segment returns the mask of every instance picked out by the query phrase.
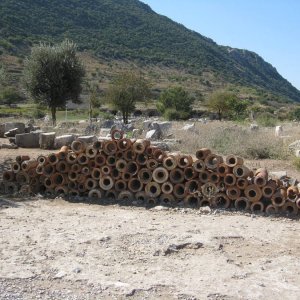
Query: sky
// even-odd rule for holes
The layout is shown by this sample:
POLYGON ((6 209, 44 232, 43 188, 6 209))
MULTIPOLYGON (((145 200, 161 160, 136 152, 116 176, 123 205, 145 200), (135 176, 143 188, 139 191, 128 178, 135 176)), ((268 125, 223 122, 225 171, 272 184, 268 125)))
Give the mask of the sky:
POLYGON ((254 51, 275 67, 280 74, 300 90, 300 0, 141 0, 147 4, 156 12, 184 25, 184 26, 212 39, 219 44, 232 47, 254 51))

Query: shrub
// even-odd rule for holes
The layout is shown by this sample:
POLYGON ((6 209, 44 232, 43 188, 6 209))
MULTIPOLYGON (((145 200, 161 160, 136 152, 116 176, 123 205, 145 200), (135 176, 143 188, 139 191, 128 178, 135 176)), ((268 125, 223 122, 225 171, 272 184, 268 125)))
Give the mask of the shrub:
POLYGON ((265 127, 272 127, 276 126, 277 122, 277 119, 272 114, 268 113, 261 113, 257 118, 257 120, 256 120, 259 125, 265 127))
POLYGON ((164 114, 164 118, 170 121, 175 120, 185 120, 189 118, 190 114, 186 112, 182 111, 178 111, 174 109, 167 109, 164 114))
POLYGON ((37 109, 34 109, 32 113, 32 117, 38 119, 44 118, 46 115, 45 111, 39 108, 35 108, 37 109))

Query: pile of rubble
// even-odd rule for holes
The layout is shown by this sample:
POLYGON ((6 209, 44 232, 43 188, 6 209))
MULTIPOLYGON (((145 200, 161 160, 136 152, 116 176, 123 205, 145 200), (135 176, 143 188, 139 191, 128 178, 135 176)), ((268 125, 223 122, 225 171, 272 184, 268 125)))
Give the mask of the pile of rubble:
POLYGON ((242 158, 231 155, 225 158, 213 153, 208 149, 199 149, 194 157, 177 153, 170 153, 153 146, 149 140, 136 140, 125 138, 120 130, 114 130, 111 135, 111 139, 97 140, 90 143, 79 140, 73 141, 70 147, 64 146, 56 153, 45 156, 41 155, 36 159, 31 159, 27 156, 18 156, 12 165, 11 170, 3 173, 3 180, 0 185, 2 192, 9 193, 40 193, 49 195, 80 196, 95 199, 135 200, 150 204, 160 203, 164 205, 194 207, 209 206, 223 208, 235 207, 240 210, 250 210, 254 212, 265 212, 269 214, 283 212, 295 215, 300 207, 299 191, 296 182, 283 178, 282 180, 270 178, 266 169, 251 170, 245 166, 242 158))

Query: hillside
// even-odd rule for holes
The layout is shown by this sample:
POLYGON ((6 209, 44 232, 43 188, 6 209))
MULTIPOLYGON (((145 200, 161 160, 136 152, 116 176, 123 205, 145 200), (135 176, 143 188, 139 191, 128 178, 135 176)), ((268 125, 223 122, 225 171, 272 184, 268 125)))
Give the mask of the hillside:
POLYGON ((250 51, 235 49, 218 45, 213 41, 163 16, 156 14, 148 5, 136 0, 53 0, 49 1, 39 0, 0 0, 0 54, 23 55, 27 53, 31 45, 40 41, 58 42, 65 38, 70 38, 78 44, 81 51, 88 51, 101 60, 121 60, 135 62, 141 65, 157 65, 179 70, 205 78, 205 74, 209 73, 212 77, 211 82, 219 82, 262 89, 288 99, 300 102, 300 92, 279 74, 273 66, 266 62, 258 55, 250 51))

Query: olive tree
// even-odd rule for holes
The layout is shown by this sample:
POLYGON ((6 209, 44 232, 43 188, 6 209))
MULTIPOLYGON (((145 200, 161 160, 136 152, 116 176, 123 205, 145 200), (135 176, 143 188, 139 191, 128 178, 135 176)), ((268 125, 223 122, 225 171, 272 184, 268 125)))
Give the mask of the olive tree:
POLYGON ((30 56, 25 60, 23 77, 25 87, 28 93, 37 103, 47 105, 51 111, 53 125, 56 125, 56 112, 57 108, 64 108, 67 101, 71 101, 75 103, 80 103, 79 97, 82 89, 83 78, 85 73, 84 68, 77 54, 77 46, 72 42, 66 40, 59 44, 51 46, 52 45, 41 44, 32 48, 30 56))
POLYGON ((107 92, 107 100, 114 108, 122 113, 123 121, 126 125, 128 122, 129 113, 133 112, 135 106, 138 101, 145 101, 150 94, 150 88, 149 84, 141 74, 137 74, 133 72, 125 72, 116 77, 111 84, 107 92))

